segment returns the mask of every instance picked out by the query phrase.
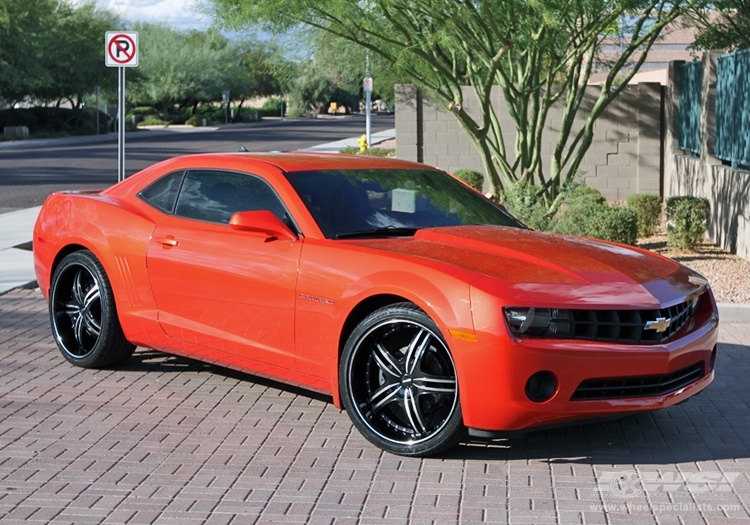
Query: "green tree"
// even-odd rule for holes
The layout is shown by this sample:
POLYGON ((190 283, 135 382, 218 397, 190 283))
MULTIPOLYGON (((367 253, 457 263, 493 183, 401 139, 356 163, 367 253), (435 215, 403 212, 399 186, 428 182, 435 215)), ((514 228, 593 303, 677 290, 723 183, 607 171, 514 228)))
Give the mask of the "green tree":
POLYGON ((34 90, 48 82, 50 78, 39 41, 46 39, 54 21, 52 16, 57 4, 57 0, 4 0, 0 5, 0 99, 12 106, 26 97, 34 90))
POLYGON ((329 101, 336 88, 332 78, 322 70, 316 67, 314 63, 311 63, 302 69, 301 75, 295 80, 289 92, 289 109, 288 111, 291 116, 300 116, 310 113, 316 114, 320 112, 329 101))
POLYGON ((272 44, 263 45, 249 38, 232 42, 216 30, 200 31, 180 31, 166 25, 139 23, 133 29, 139 32, 140 57, 139 66, 133 73, 129 97, 134 104, 151 106, 165 116, 176 108, 197 108, 198 104, 223 101, 223 93, 228 92, 231 99, 243 101, 250 98, 278 93, 281 89, 280 74, 283 64, 272 44))
MULTIPOLYGON (((362 84, 367 73, 366 68, 368 53, 366 48, 353 42, 332 33, 317 30, 312 32, 310 40, 310 47, 313 51, 316 66, 328 72, 337 88, 353 94, 359 100, 364 100, 362 84)), ((389 106, 395 102, 394 85, 410 82, 410 77, 393 64, 389 63, 382 55, 375 53, 369 53, 370 69, 370 75, 374 78, 372 100, 382 99, 387 102, 389 106)))
POLYGON ((698 6, 688 12, 688 22, 699 30, 693 47, 700 49, 717 50, 725 50, 729 51, 739 48, 745 49, 750 48, 750 0, 718 0, 706 6, 698 6))
POLYGON ((271 30, 283 31, 301 24, 315 27, 367 48, 408 74, 431 98, 451 111, 481 153, 491 192, 498 196, 506 185, 533 184, 539 187, 538 197, 544 201, 551 215, 561 203, 566 185, 571 184, 592 141, 594 122, 640 67, 665 26, 673 22, 690 0, 479 0, 471 2, 460 0, 330 0, 324 3, 305 0, 209 0, 216 19, 231 27, 262 23, 271 30), (609 59, 599 91, 582 125, 576 127, 576 117, 584 100, 586 83, 602 58, 598 52, 616 25, 624 36, 622 52, 609 59), (541 138, 552 105, 562 103, 558 137, 548 162, 543 158, 541 138), (464 85, 469 85, 481 111, 473 115, 464 110, 464 85), (504 130, 497 113, 508 110, 516 129, 504 130), (499 88, 505 96, 506 108, 496 108, 492 93, 499 88))
POLYGON ((246 39, 232 44, 234 65, 231 69, 232 73, 224 80, 233 100, 238 100, 240 110, 245 101, 252 98, 278 95, 289 88, 291 84, 288 76, 292 70, 296 72, 297 66, 282 55, 274 44, 270 42, 261 43, 252 39, 246 39))
POLYGON ((68 99, 73 107, 80 107, 86 94, 93 92, 96 85, 116 90, 117 75, 115 69, 105 66, 104 45, 103 40, 106 32, 121 25, 119 19, 111 12, 97 9, 93 0, 89 0, 76 6, 60 1, 53 13, 54 22, 42 41, 44 62, 48 75, 48 80, 28 94, 44 102, 56 101, 58 105, 64 99, 68 99))
POLYGON ((232 51, 224 38, 217 34, 207 34, 196 31, 182 32, 163 24, 137 23, 133 29, 139 33, 139 64, 130 83, 128 98, 138 105, 150 105, 165 117, 176 107, 190 107, 202 102, 221 100, 222 92, 226 87, 226 78, 234 72, 238 66, 232 51))
POLYGON ((79 106, 84 95, 93 90, 95 86, 109 82, 116 83, 116 75, 112 76, 105 66, 103 38, 105 31, 114 27, 119 23, 117 17, 109 12, 96 9, 93 1, 85 2, 75 6, 59 0, 4 0, 0 5, 0 99, 11 105, 26 98, 58 103, 67 97, 74 106, 79 106))

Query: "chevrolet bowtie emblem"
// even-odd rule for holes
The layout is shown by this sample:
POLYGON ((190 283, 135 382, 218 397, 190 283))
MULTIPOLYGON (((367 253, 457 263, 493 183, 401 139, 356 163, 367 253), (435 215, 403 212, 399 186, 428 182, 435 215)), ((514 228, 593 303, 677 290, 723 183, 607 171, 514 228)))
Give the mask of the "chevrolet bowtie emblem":
POLYGON ((647 321, 645 325, 645 330, 654 330, 658 333, 662 333, 666 331, 670 327, 671 323, 671 318, 667 319, 663 317, 659 317, 653 321, 647 321))

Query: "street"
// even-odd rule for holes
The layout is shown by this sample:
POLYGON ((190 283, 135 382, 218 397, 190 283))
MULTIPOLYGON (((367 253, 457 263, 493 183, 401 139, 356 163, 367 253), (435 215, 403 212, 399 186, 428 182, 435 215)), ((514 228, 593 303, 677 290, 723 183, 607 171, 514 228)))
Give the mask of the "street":
MULTIPOLYGON (((222 126, 218 128, 189 128, 184 131, 169 132, 146 130, 126 133, 125 166, 128 175, 164 159, 179 155, 209 152, 236 152, 242 144, 248 151, 292 151, 319 144, 362 135, 365 129, 365 116, 355 115, 336 119, 268 120, 257 123, 222 126)), ((117 134, 109 134, 103 142, 87 142, 84 137, 79 144, 74 138, 71 145, 39 145, 33 148, 2 144, 0 150, 0 213, 37 206, 52 192, 65 189, 97 189, 107 187, 117 181, 117 134)), ((374 115, 372 121, 372 132, 394 128, 394 115, 374 115)))

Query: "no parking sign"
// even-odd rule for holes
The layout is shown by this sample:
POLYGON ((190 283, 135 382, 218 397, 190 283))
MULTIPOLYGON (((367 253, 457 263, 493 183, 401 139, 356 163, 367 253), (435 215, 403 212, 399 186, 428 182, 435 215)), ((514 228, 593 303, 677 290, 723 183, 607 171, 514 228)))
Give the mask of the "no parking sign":
POLYGON ((125 107, 126 100, 125 91, 125 67, 138 67, 138 32, 110 31, 105 33, 105 66, 118 68, 118 114, 117 118, 118 140, 118 181, 125 180, 125 107))
POLYGON ((117 32, 111 31, 105 33, 105 64, 109 67, 134 67, 138 66, 138 32, 117 32))

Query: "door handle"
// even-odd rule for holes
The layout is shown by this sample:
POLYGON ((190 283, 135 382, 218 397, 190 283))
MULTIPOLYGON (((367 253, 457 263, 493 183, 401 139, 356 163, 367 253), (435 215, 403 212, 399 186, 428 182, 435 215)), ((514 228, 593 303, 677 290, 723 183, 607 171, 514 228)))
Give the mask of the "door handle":
POLYGON ((168 235, 165 237, 157 240, 163 247, 168 248, 174 247, 178 245, 178 242, 173 235, 168 235))

